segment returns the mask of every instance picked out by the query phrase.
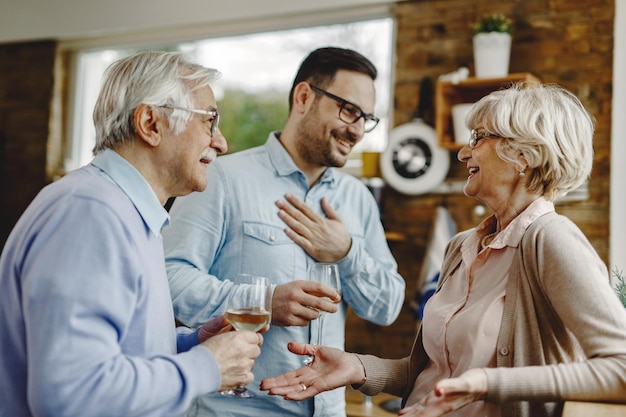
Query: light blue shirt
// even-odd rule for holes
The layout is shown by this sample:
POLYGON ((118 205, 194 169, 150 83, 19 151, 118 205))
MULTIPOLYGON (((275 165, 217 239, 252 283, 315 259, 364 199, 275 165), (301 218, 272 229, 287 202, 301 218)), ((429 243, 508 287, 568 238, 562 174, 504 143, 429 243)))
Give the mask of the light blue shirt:
POLYGON ((108 150, 99 153, 90 164, 75 171, 43 189, 33 201, 18 222, 5 245, 0 262, 0 416, 182 416, 196 395, 220 389, 220 371, 213 355, 208 349, 197 345, 197 334, 180 335, 179 344, 189 351, 177 355, 177 335, 163 257, 161 229, 168 221, 168 216, 149 185, 137 170, 115 152, 108 150))
MULTIPOLYGON (((317 183, 309 189, 306 177, 297 167, 273 133, 264 146, 220 157, 207 169, 208 185, 205 191, 177 199, 170 212, 171 224, 163 230, 167 269, 176 317, 193 327, 222 312, 231 285, 223 282, 242 272, 267 276, 276 285, 306 278, 307 266, 315 261, 285 234, 286 225, 279 217, 275 202, 291 192, 323 216, 320 200, 324 196, 342 218, 352 239, 352 245, 348 254, 338 262, 341 279, 343 301, 338 312, 325 316, 323 344, 343 349, 346 311, 349 305, 358 316, 380 325, 390 325, 398 316, 404 299, 405 285, 387 244, 375 200, 369 191, 358 179, 331 168, 327 169, 317 183)), ((216 395, 199 397, 190 411, 190 415, 239 416, 312 416, 314 408, 316 416, 345 416, 344 388, 319 395, 313 400, 299 402, 287 401, 258 390, 261 379, 301 367, 303 358, 287 352, 288 341, 312 342, 318 320, 305 327, 272 327, 266 334, 260 357, 256 360, 254 370, 255 380, 248 388, 254 390, 258 397, 249 399, 231 398, 216 395)))

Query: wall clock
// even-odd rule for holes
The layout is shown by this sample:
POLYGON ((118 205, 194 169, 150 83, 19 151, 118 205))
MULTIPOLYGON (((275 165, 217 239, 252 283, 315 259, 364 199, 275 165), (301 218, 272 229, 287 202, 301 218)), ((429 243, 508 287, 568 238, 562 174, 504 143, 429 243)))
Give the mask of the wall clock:
POLYGON ((390 131, 389 142, 385 150, 381 155, 380 164, 383 177, 390 186, 399 192, 410 195, 422 194, 432 190, 442 183, 448 173, 450 156, 447 150, 438 146, 435 130, 418 119, 414 121, 399 126, 390 131))

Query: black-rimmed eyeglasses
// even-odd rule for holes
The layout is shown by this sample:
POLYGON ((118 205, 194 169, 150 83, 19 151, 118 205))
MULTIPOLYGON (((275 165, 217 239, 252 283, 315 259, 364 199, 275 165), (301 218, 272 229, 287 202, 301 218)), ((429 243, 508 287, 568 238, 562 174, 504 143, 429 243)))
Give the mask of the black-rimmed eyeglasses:
POLYGON ((471 150, 473 150, 478 142, 486 138, 498 138, 503 136, 500 136, 502 135, 485 132, 478 132, 474 129, 472 129, 469 141, 469 146, 471 150))
POLYGON ((210 116, 212 118, 205 122, 210 123, 210 132, 211 136, 214 136, 219 126, 220 116, 216 109, 206 110, 198 109, 194 109, 177 106, 171 105, 162 105, 157 107, 172 109, 180 110, 198 114, 210 116))
POLYGON ((311 84, 308 85, 317 93, 322 94, 330 98, 340 104, 339 113, 339 119, 348 124, 356 123, 359 119, 363 118, 364 122, 364 132, 370 132, 375 128, 379 122, 379 118, 378 118, 372 114, 364 113, 360 107, 342 98, 311 84))

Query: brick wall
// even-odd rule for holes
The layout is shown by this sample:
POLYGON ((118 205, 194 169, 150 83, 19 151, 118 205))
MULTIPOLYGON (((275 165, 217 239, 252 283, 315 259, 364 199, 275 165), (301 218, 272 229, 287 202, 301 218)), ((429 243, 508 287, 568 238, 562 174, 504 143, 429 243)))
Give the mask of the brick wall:
POLYGON ((40 189, 48 183, 46 172, 46 164, 50 117, 54 81, 53 77, 56 43, 42 42, 0 44, 0 237, 2 248, 11 229, 21 214, 40 189))

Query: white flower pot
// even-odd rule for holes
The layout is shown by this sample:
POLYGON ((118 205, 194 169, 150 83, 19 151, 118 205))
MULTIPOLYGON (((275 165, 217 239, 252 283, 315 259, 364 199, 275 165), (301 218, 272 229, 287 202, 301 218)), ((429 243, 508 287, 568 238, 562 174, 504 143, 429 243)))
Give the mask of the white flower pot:
POLYGON ((460 145, 464 145, 469 142, 471 131, 466 127, 465 120, 474 103, 462 103, 460 104, 453 105, 451 109, 452 115, 454 138, 454 142, 460 145))
POLYGON ((493 32, 488 33, 479 33, 473 37, 474 60, 475 68, 475 76, 478 78, 493 78, 504 77, 508 75, 509 64, 511 44, 511 37, 510 33, 493 32))

